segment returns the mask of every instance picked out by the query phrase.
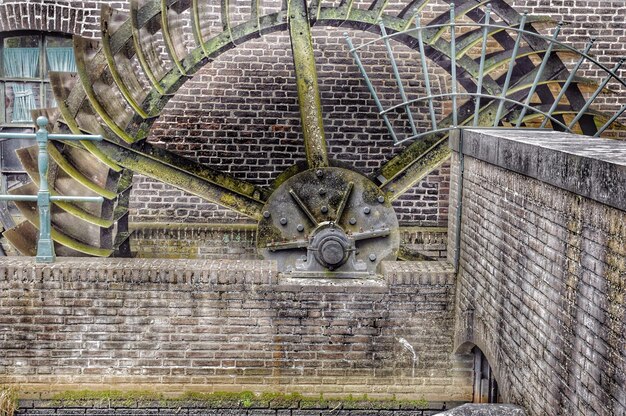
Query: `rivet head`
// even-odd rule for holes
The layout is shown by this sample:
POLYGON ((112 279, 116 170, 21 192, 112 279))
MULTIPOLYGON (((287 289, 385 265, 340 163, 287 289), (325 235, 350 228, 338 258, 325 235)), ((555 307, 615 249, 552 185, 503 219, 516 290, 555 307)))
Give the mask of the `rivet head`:
POLYGON ((374 262, 377 258, 376 254, 372 253, 369 256, 369 260, 373 262, 373 260, 374 262))
POLYGON ((326 190, 324 188, 320 188, 319 191, 319 195, 322 196, 326 194, 326 190))
POLYGON ((385 200, 384 196, 380 195, 377 199, 379 203, 384 203, 385 201, 385 200))
POLYGON ((302 232, 304 231, 304 226, 302 224, 298 224, 297 227, 297 231, 302 232))
POLYGON ((286 225, 288 221, 287 218, 283 217, 281 218, 280 219, 280 224, 282 225, 286 225))
POLYGON ((322 177, 323 176, 323 172, 321 169, 316 171, 316 175, 319 177, 322 177))
POLYGON ((357 221, 356 222, 356 218, 352 217, 349 219, 349 223, 352 225, 355 225, 357 221))
POLYGON ((269 211, 264 211, 263 213, 263 217, 267 219, 268 217, 269 219, 271 215, 269 211))
POLYGON ((327 213, 328 211, 328 207, 326 206, 322 206, 321 208, 321 212, 323 213, 327 213))
POLYGON ((370 207, 365 207, 363 210, 364 214, 370 214, 371 210, 370 207))

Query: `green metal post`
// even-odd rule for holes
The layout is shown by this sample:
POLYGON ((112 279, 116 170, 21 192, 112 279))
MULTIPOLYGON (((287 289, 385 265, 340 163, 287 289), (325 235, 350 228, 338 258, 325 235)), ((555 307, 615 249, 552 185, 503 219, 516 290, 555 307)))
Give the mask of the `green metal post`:
POLYGON ((40 178, 40 184, 37 198, 37 202, 39 213, 39 227, 40 229, 37 247, 36 261, 43 263, 52 263, 55 259, 55 255, 51 232, 50 193, 47 180, 48 166, 48 154, 47 150, 48 134, 46 127, 49 121, 44 117, 40 117, 36 120, 39 128, 36 134, 36 138, 39 150, 38 155, 38 166, 40 178))
POLYGON ((48 140, 66 140, 75 141, 79 140, 102 141, 103 136, 90 135, 49 134, 46 128, 48 121, 47 117, 41 116, 36 121, 39 128, 36 133, 0 133, 0 138, 9 139, 21 139, 36 140, 38 147, 38 161, 39 187, 37 195, 0 195, 0 201, 22 201, 37 202, 39 214, 39 236, 37 244, 36 263, 52 263, 56 258, 53 245, 51 219, 51 202, 58 202, 69 201, 103 203, 103 197, 83 196, 73 196, 59 195, 51 196, 47 179, 49 161, 48 148, 48 140))

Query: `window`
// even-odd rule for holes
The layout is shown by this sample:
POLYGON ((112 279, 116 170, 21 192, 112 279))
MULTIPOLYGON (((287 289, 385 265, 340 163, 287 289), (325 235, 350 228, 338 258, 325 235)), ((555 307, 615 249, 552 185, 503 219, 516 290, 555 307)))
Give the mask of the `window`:
MULTIPOLYGON (((41 34, 11 34, 0 37, 0 132, 34 132, 31 110, 38 108, 47 108, 56 106, 48 75, 48 71, 76 72, 76 68, 71 38, 41 34)), ((32 141, 0 139, 0 194, 6 194, 9 188, 25 183, 28 178, 15 154, 16 149, 34 144, 32 141)), ((0 209, 7 209, 6 205, 0 203, 0 209)))
POLYGON ((24 35, 22 36, 8 36, 3 38, 0 47, 0 58, 2 62, 0 76, 0 92, 3 104, 0 113, 0 124, 5 125, 25 124, 32 125, 31 110, 43 107, 55 107, 55 102, 49 82, 48 71, 76 72, 74 56, 70 38, 58 37, 43 35, 24 35))

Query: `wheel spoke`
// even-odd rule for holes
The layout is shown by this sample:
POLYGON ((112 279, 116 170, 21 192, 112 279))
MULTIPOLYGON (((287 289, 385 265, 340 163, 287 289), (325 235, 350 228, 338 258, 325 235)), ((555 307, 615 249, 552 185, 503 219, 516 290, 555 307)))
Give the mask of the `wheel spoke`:
POLYGON ((264 202, 264 195, 261 195, 254 185, 235 179, 224 173, 216 172, 205 167, 200 167, 188 160, 184 163, 182 157, 160 151, 153 147, 151 153, 146 146, 140 151, 121 146, 107 141, 99 142, 99 149, 110 158, 123 167, 157 180, 170 184, 195 195, 255 219, 261 219, 261 212, 264 202))
POLYGON ((307 162, 310 168, 329 167, 324 131, 321 102, 319 90, 309 21, 306 0, 289 0, 288 13, 288 21, 296 78, 298 97, 307 162))

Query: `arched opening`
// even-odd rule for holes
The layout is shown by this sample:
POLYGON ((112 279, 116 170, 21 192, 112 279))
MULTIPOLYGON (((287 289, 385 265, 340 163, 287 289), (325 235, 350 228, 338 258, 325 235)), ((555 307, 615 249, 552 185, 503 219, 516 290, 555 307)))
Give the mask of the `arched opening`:
POLYGON ((479 347, 475 346, 471 349, 474 359, 474 374, 473 403, 500 403, 501 401, 498 385, 495 375, 485 355, 479 347))

